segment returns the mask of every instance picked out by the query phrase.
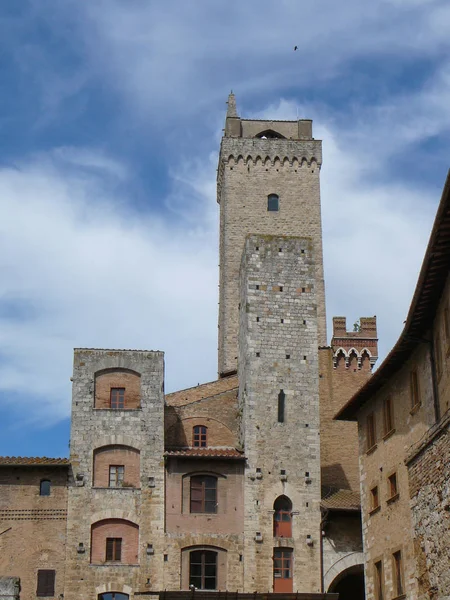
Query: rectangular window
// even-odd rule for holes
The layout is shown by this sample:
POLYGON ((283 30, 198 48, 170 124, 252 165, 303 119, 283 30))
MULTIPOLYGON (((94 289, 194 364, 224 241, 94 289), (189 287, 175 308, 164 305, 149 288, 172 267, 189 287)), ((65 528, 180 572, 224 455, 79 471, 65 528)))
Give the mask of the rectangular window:
POLYGON ((413 408, 417 407, 420 403, 419 385, 418 381, 418 377, 417 370, 415 369, 410 372, 410 385, 411 407, 413 408))
POLYGON ((375 418, 374 413, 370 413, 367 417, 366 429, 367 431, 367 450, 368 450, 375 446, 376 442, 375 418))
POLYGON ((122 538, 106 538, 106 553, 105 560, 108 562, 121 562, 121 556, 122 538))
POLYGON ((193 446, 196 447, 207 447, 207 427, 205 426, 195 426, 193 429, 193 446))
POLYGON ((394 590, 395 596, 400 596, 404 594, 403 571, 402 558, 401 551, 396 551, 393 555, 394 590))
POLYGON ((283 390, 280 390, 278 397, 278 422, 283 423, 284 423, 285 419, 285 394, 283 390))
POLYGON ((374 584, 375 600, 384 600, 384 595, 383 574, 383 570, 382 561, 377 561, 374 565, 374 584))
POLYGON ((217 589, 217 559, 218 553, 213 551, 201 550, 190 552, 190 566, 189 583, 197 589, 204 590, 213 590, 217 589))
POLYGON ((55 578, 56 570, 38 570, 37 575, 37 590, 36 595, 40 597, 51 597, 55 595, 55 578))
POLYGON ((384 413, 384 431, 385 435, 391 432, 394 428, 394 421, 393 414, 392 399, 389 395, 384 401, 384 407, 383 405, 384 413))
POLYGON ((398 495, 397 475, 398 474, 394 473, 388 477, 388 489, 389 499, 394 497, 398 495))
POLYGON ((370 491, 370 498, 371 506, 370 510, 372 511, 378 508, 379 506, 379 499, 378 486, 374 486, 370 491))
POLYGON ((121 487, 123 483, 124 479, 124 465, 109 465, 109 487, 121 487))
POLYGON ((110 404, 111 408, 116 409, 124 409, 125 388, 111 388, 110 395, 110 404))
POLYGON ((192 476, 190 480, 190 513, 217 513, 217 478, 215 477, 203 475, 192 476))

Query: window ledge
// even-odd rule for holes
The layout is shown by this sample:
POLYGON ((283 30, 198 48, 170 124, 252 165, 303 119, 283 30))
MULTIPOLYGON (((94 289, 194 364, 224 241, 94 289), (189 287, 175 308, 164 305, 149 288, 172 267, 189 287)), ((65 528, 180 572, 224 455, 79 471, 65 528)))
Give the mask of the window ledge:
MULTIPOLYGON (((388 499, 387 500, 386 502, 388 505, 391 504, 397 500, 398 500, 399 496, 399 493, 396 493, 396 494, 388 499)), ((401 597, 400 595, 399 599, 401 597)))
POLYGON ((417 413, 421 406, 421 402, 419 402, 413 406, 410 411, 410 415, 413 415, 417 413))
POLYGON ((140 565, 138 564, 131 564, 116 562, 109 562, 107 563, 90 563, 89 566, 92 567, 102 567, 100 568, 107 567, 105 568, 112 567, 131 567, 135 568, 136 567, 140 567, 140 565))
POLYGON ((381 507, 381 505, 378 505, 378 506, 369 511, 369 516, 373 516, 375 514, 380 511, 381 507))
POLYGON ((377 444, 376 443, 370 447, 366 452, 366 455, 369 455, 373 453, 377 448, 377 444))
POLYGON ((396 429, 394 428, 391 429, 391 430, 384 435, 383 440, 386 441, 388 439, 395 433, 396 429))
POLYGON ((116 487, 106 486, 92 486, 93 491, 94 490, 129 490, 134 490, 141 491, 141 487, 127 486, 120 486, 116 487))

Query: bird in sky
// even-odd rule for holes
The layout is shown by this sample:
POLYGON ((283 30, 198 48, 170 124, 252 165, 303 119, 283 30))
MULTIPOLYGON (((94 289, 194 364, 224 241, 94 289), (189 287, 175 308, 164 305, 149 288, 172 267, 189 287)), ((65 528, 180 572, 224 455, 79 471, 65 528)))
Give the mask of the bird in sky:
POLYGON ((295 51, 299 48, 298 47, 296 44, 294 47, 294 51, 295 51))

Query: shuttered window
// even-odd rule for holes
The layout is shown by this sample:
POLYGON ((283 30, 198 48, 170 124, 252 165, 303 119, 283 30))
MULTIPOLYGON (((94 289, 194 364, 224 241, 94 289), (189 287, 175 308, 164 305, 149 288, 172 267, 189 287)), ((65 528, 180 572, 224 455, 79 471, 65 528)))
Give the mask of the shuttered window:
POLYGON ((38 570, 37 575, 37 590, 36 595, 40 597, 51 597, 55 595, 55 570, 38 570))
POLYGON ((199 475, 201 476, 192 476, 190 482, 190 513, 217 513, 217 477, 209 476, 199 475))
POLYGON ((108 562, 121 562, 121 550, 122 538, 106 538, 106 555, 105 560, 108 562))

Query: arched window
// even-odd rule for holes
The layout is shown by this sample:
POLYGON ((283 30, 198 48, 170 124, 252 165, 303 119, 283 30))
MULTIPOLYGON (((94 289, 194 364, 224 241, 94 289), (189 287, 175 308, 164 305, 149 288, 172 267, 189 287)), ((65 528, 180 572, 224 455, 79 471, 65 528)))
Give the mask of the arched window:
POLYGON ((198 425, 193 427, 193 447, 207 447, 207 426, 198 425))
POLYGON ((210 550, 196 550, 190 552, 189 571, 189 585, 201 590, 213 590, 217 589, 217 562, 218 553, 210 550))
POLYGON ((50 496, 51 488, 51 481, 49 480, 41 480, 40 485, 40 496, 50 496))
POLYGON ((190 513, 217 513, 217 477, 206 475, 196 475, 191 477, 190 482, 190 513))
POLYGON ((106 592, 108 593, 99 594, 98 596, 98 600, 128 600, 129 596, 126 594, 119 592, 106 592))
POLYGON ((279 196, 276 194, 270 194, 269 196, 268 194, 268 199, 267 210, 270 211, 279 211, 279 196))
POLYGON ((274 537, 292 537, 292 502, 287 496, 283 495, 277 498, 274 503, 273 532, 274 537))

